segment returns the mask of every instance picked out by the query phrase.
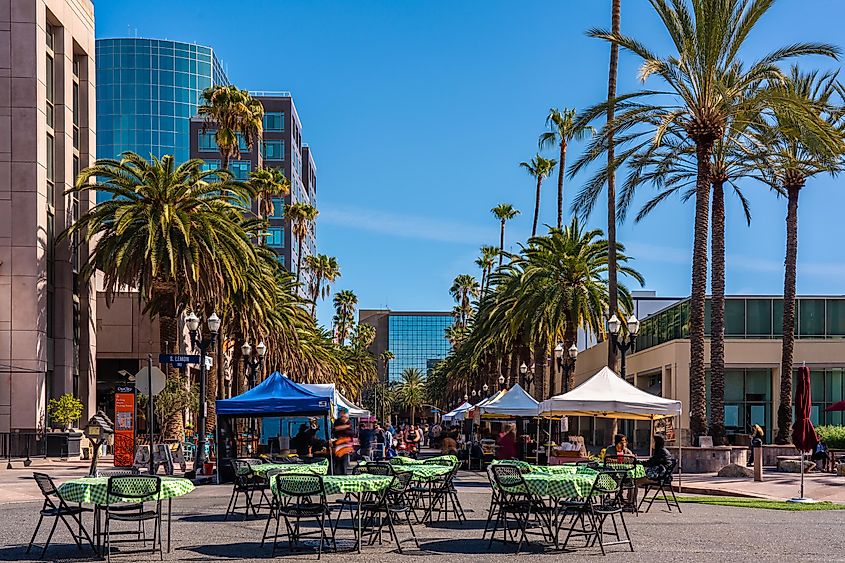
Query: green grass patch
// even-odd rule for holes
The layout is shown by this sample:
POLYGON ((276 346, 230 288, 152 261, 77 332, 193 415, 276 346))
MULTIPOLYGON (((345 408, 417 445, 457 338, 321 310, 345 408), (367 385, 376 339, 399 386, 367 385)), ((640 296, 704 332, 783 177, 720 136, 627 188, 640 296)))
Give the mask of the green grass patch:
POLYGON ((682 503, 704 504, 747 508, 776 510, 799 511, 828 510, 845 510, 845 504, 840 504, 827 501, 812 503, 794 503, 785 501, 735 497, 705 496, 678 496, 678 501, 682 503))

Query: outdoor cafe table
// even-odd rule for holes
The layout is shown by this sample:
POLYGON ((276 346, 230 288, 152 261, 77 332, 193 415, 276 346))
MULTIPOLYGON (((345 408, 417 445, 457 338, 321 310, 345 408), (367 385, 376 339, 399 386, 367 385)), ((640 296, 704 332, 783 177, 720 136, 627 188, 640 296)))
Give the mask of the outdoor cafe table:
MULTIPOLYGON (((323 476, 323 484, 326 495, 350 494, 356 498, 358 504, 358 508, 356 516, 357 550, 360 554, 362 541, 362 522, 361 507, 363 494, 383 491, 393 483, 393 477, 368 474, 359 474, 357 475, 329 475, 323 476)), ((276 481, 274 478, 271 482, 271 490, 276 494, 276 481)), ((285 473, 279 476, 284 477, 285 473)))
MULTIPOLYGON (((108 483, 109 477, 85 477, 67 480, 59 486, 58 490, 62 497, 68 502, 86 504, 93 504, 97 508, 108 505, 108 483)), ((167 530, 167 551, 170 551, 171 524, 172 510, 172 499, 190 493, 195 488, 192 482, 188 479, 166 476, 161 478, 161 490, 157 499, 156 495, 143 499, 143 502, 162 500, 167 500, 168 509, 167 530)), ((140 499, 126 499, 126 502, 138 503, 140 499)), ((99 514, 94 518, 99 519, 99 514)))
MULTIPOLYGON (((414 481, 421 482, 427 482, 434 481, 452 471, 451 467, 443 465, 418 463, 412 464, 407 463, 405 464, 397 464, 393 471, 398 473, 403 472, 412 473, 414 481)), ((360 462, 359 465, 366 466, 366 462, 360 462)))
POLYGON ((313 463, 268 463, 258 464, 251 466, 253 473, 260 476, 264 476, 269 472, 275 470, 281 473, 295 472, 298 473, 310 473, 324 475, 328 474, 328 461, 324 461, 313 463))

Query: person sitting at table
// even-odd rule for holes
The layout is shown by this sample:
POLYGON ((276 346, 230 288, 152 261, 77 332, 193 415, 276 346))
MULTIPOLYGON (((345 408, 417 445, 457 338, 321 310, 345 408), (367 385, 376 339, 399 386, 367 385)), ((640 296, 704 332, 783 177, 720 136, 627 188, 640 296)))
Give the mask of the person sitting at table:
POLYGON ((614 443, 612 446, 608 446, 605 450, 605 460, 609 457, 616 456, 618 461, 622 461, 622 455, 634 455, 628 447, 627 437, 623 434, 616 434, 614 437, 614 443))
POLYGON ((820 438, 813 451, 811 460, 815 462, 820 471, 828 471, 828 467, 830 462, 830 454, 828 448, 824 442, 824 440, 820 438))
POLYGON ((665 446, 665 438, 661 435, 655 435, 653 438, 654 446, 651 458, 641 463, 646 469, 646 476, 635 480, 635 486, 630 490, 628 499, 632 506, 636 505, 639 487, 648 484, 657 484, 659 479, 663 477, 666 470, 670 467, 674 460, 673 456, 665 446))
POLYGON ((513 424, 508 424, 499 435, 496 442, 496 458, 502 460, 515 459, 517 456, 517 449, 516 426, 513 424))
POLYGON ((298 457, 303 458, 309 456, 311 453, 311 447, 308 432, 308 428, 306 424, 300 424, 297 434, 291 439, 290 444, 296 452, 298 457))

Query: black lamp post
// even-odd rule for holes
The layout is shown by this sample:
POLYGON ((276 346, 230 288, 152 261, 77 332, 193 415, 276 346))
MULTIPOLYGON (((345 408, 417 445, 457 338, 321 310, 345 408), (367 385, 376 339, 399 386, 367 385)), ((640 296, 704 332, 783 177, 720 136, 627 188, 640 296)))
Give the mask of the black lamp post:
POLYGON ((522 375, 523 380, 525 384, 526 391, 529 391, 534 377, 534 363, 529 367, 523 362, 520 367, 520 372, 522 375))
POLYGON ((498 379, 499 387, 500 390, 504 390, 505 388, 505 380, 506 382, 504 375, 500 375, 498 379))
POLYGON ((213 312, 207 321, 210 336, 206 339, 199 338, 198 331, 200 320, 192 311, 185 320, 190 333, 192 346, 200 351, 200 367, 199 398, 200 404, 197 427, 198 433, 194 470, 200 472, 206 460, 205 450, 206 442, 206 419, 207 415, 206 384, 207 375, 206 362, 206 353, 213 349, 221 322, 220 318, 213 312))
POLYGON ((261 341, 255 348, 255 355, 252 354, 252 346, 248 343, 244 343, 241 348, 244 362, 245 369, 247 376, 249 388, 255 387, 258 373, 260 372, 267 349, 266 345, 261 341))
POLYGON ((554 350, 554 355, 557 363, 558 369, 562 373, 563 379, 563 392, 565 393, 570 390, 569 385, 570 377, 574 370, 578 353, 578 347, 573 343, 567 351, 568 353, 569 361, 565 361, 564 356, 564 348, 562 343, 558 343, 554 350))
POLYGON ((483 395, 485 398, 489 396, 488 389, 489 391, 489 387, 487 383, 486 383, 482 386, 483 394, 483 395))
POLYGON ((627 322, 628 336, 620 338, 619 334, 621 327, 621 323, 615 314, 610 317, 607 323, 613 346, 621 355, 621 361, 620 366, 621 376, 624 380, 626 376, 626 353, 634 349, 636 339, 640 325, 640 321, 632 314, 627 322))

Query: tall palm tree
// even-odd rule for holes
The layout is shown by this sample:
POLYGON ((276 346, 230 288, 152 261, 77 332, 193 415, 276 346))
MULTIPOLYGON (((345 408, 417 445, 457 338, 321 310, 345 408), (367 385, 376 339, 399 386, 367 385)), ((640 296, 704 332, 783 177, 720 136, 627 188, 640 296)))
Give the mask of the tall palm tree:
POLYGON ((510 204, 502 203, 491 209, 491 213, 500 221, 500 236, 499 259, 499 266, 501 267, 504 254, 505 228, 506 222, 517 216, 520 212, 510 204))
POLYGON ((334 297, 333 302, 336 311, 337 327, 336 331, 338 344, 344 344, 354 323, 355 309, 358 303, 358 299, 354 292, 350 290, 343 290, 336 293, 334 297))
POLYGON ((777 415, 777 428, 776 443, 789 443, 792 418, 792 390, 798 238, 798 204, 799 196, 808 179, 821 174, 836 174, 844 169, 843 156, 845 152, 845 114, 842 106, 845 90, 837 79, 837 73, 813 71, 803 73, 793 66, 788 81, 774 89, 782 96, 796 96, 806 101, 802 105, 830 127, 832 138, 821 136, 809 126, 795 122, 795 115, 788 112, 778 114, 775 125, 764 125, 759 131, 761 140, 769 149, 769 153, 761 163, 764 181, 780 193, 787 196, 785 273, 784 280, 781 376, 780 385, 780 404, 777 415))
MULTIPOLYGON (((145 312, 159 317, 161 353, 178 353, 178 317, 189 308, 219 305, 229 296, 243 287, 243 273, 254 267, 255 249, 241 223, 249 193, 243 185, 232 181, 227 171, 202 171, 202 160, 190 160, 177 166, 172 156, 149 160, 130 152, 123 154, 120 160, 102 159, 80 173, 71 192, 94 190, 111 195, 111 199, 102 202, 85 214, 60 237, 72 237, 77 234, 98 242, 79 273, 85 280, 101 270, 107 303, 124 287, 134 287, 145 304, 145 312)), ((182 434, 182 418, 179 412, 165 423, 165 434, 174 438, 182 434)), ((175 369, 168 376, 177 377, 175 369)))
POLYGON ((413 426, 415 419, 416 409, 421 407, 425 401, 426 396, 425 379, 421 371, 416 368, 406 368, 401 375, 401 380, 397 388, 397 397, 400 404, 405 408, 410 409, 410 422, 413 426))
MULTIPOLYGON (((231 159, 241 158, 240 141, 242 137, 249 150, 257 149, 262 137, 264 109, 260 101, 251 97, 248 91, 239 89, 232 85, 217 85, 205 89, 201 95, 202 102, 196 112, 205 118, 204 127, 212 125, 216 128, 215 139, 220 151, 222 169, 227 169, 231 159)), ((259 167, 261 162, 259 153, 259 167)))
POLYGON ((557 229, 562 230, 563 202, 563 188, 568 142, 575 140, 581 140, 594 133, 594 128, 586 123, 576 120, 576 109, 564 108, 562 111, 556 108, 551 108, 546 119, 546 124, 549 130, 541 134, 539 140, 539 146, 540 150, 557 146, 559 150, 559 158, 557 194, 557 229))
POLYGON ((450 294, 458 303, 459 314, 458 321, 462 326, 466 327, 471 311, 471 298, 480 296, 480 287, 478 282, 473 276, 466 274, 459 274, 454 280, 450 290, 450 294))
POLYGON ((379 356, 379 360, 381 360, 384 367, 385 381, 389 381, 389 362, 396 358, 392 351, 388 350, 384 350, 379 356))
MULTIPOLYGON (((609 299, 609 306, 608 311, 618 311, 617 293, 618 275, 617 269, 616 202, 615 147, 615 136, 613 127, 609 127, 607 134, 607 166, 608 170, 607 181, 607 234, 609 246, 608 273, 609 299)), ((619 47, 617 43, 611 41, 610 50, 606 117, 606 124, 612 124, 614 120, 616 103, 618 70, 618 55, 619 47)), ((621 0, 611 0, 612 5, 611 14, 611 33, 616 36, 621 35, 621 0)), ((612 369, 616 370, 616 347, 612 345, 607 345, 607 365, 612 369)))
POLYGON ((310 230, 313 222, 319 214, 318 210, 309 204, 303 203, 294 203, 286 206, 285 211, 285 215, 291 223, 291 229, 293 234, 297 241, 297 248, 296 281, 299 282, 301 278, 301 268, 303 256, 302 248, 303 242, 310 230))
POLYGON ((306 257, 306 267, 312 275, 313 278, 309 288, 312 299, 312 316, 316 315, 316 305, 318 300, 321 296, 324 298, 328 296, 330 292, 330 284, 340 277, 340 273, 337 258, 321 254, 316 255, 310 255, 306 257))
MULTIPOLYGON (((677 125, 695 146, 697 167, 690 309, 690 401, 691 431, 696 437, 707 433, 704 349, 705 351, 704 316, 707 272, 707 246, 712 155, 715 144, 730 121, 740 115, 757 115, 767 107, 782 106, 814 127, 817 123, 799 103, 786 97, 775 97, 758 85, 768 82, 781 82, 786 78, 777 64, 786 59, 808 54, 835 56, 838 51, 834 46, 814 43, 799 43, 776 50, 749 65, 742 64, 738 55, 749 34, 771 5, 771 0, 692 0, 686 1, 649 0, 669 34, 677 53, 661 58, 636 39, 606 30, 592 30, 589 34, 626 48, 644 61, 639 76, 644 81, 655 75, 663 82, 660 88, 636 92, 601 103, 585 112, 582 118, 588 121, 607 112, 609 103, 621 104, 624 100, 624 111, 606 124, 587 152, 573 167, 573 174, 607 150, 608 135, 625 134, 624 142, 635 145, 649 142, 660 145, 665 131, 677 125)), ((579 196, 580 201, 596 199, 589 193, 602 188, 588 184, 579 196)), ((619 159, 614 157, 609 168, 612 173, 619 159)))
POLYGON ((482 270, 481 295, 483 295, 486 290, 490 274, 495 264, 495 260, 499 252, 497 248, 489 245, 485 245, 480 248, 481 256, 474 263, 482 270))
POLYGON ((290 182, 279 168, 258 168, 250 173, 248 184, 252 190, 257 201, 257 212, 260 218, 266 219, 274 214, 274 203, 272 199, 286 197, 290 192, 290 182))
POLYGON ((541 187, 543 180, 549 177, 557 163, 555 159, 547 159, 538 154, 527 162, 523 161, 518 165, 527 171, 529 175, 535 178, 536 182, 535 207, 534 211, 532 231, 532 237, 536 235, 539 215, 541 191, 541 187))

